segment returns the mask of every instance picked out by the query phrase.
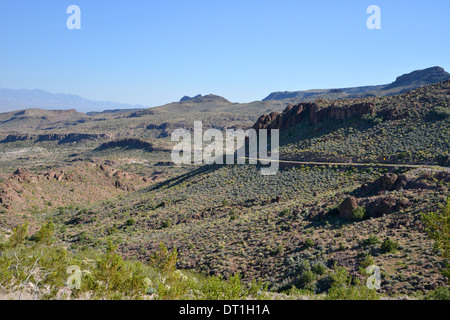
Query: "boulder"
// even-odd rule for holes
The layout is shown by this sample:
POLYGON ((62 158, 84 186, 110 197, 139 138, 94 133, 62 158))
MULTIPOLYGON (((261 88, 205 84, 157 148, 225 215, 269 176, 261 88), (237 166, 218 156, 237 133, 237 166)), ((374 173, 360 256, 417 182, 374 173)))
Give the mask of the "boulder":
POLYGON ((406 186, 408 181, 408 177, 404 174, 400 174, 402 175, 398 175, 397 179, 394 184, 393 188, 394 190, 398 190, 402 189, 406 186))
POLYGON ((378 191, 390 191, 394 190, 394 186, 396 181, 397 181, 398 176, 395 174, 391 173, 387 173, 379 178, 374 182, 376 187, 378 191))
POLYGON ((367 212, 368 216, 373 217, 377 217, 381 216, 395 212, 397 208, 397 204, 398 198, 394 196, 388 195, 389 196, 381 197, 376 197, 367 207, 367 212))
POLYGON ((348 220, 351 220, 352 216, 352 212, 358 207, 358 200, 354 197, 347 197, 338 207, 338 208, 341 218, 348 220))
POLYGON ((272 202, 270 203, 278 203, 281 201, 281 197, 279 196, 278 196, 270 201, 272 202))

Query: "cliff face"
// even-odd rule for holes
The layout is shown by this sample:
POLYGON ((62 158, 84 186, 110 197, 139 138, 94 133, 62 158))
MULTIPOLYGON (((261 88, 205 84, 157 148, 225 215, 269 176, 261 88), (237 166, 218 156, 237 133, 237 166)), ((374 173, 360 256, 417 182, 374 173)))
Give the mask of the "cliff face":
POLYGON ((282 113, 278 113, 274 112, 268 115, 262 115, 253 126, 254 130, 265 129, 278 129, 283 130, 296 125, 304 119, 309 119, 309 122, 314 125, 320 123, 326 119, 343 120, 357 117, 359 118, 366 114, 374 115, 374 104, 370 102, 364 102, 355 104, 340 106, 333 103, 328 105, 323 106, 323 103, 316 102, 312 103, 302 103, 295 105, 288 105, 282 113))

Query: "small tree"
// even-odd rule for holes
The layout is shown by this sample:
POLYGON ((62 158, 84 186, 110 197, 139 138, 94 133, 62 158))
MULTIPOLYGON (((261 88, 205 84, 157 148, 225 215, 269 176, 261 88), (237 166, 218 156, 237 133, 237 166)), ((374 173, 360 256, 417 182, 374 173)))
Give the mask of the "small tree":
POLYGON ((15 248, 16 247, 24 242, 27 236, 29 223, 28 222, 28 221, 24 223, 24 224, 13 229, 13 235, 11 236, 6 244, 7 246, 15 248))
POLYGON ((154 267, 158 268, 160 271, 167 272, 172 272, 176 270, 176 264, 178 261, 177 255, 177 251, 176 247, 172 252, 169 252, 166 246, 161 242, 160 242, 158 250, 150 257, 150 264, 154 267))
POLYGON ((53 222, 49 222, 43 226, 42 227, 34 236, 34 239, 37 243, 45 245, 51 245, 53 241, 54 226, 53 222))

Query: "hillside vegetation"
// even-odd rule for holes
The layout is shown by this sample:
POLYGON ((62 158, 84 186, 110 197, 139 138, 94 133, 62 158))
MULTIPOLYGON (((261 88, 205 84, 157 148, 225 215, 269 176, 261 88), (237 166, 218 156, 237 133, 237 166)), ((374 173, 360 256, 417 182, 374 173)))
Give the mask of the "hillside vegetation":
POLYGON ((201 111, 203 101, 188 99, 152 113, 97 114, 89 121, 69 125, 61 122, 49 130, 30 126, 26 130, 4 131, 0 143, 0 279, 4 297, 48 298, 60 297, 104 299, 277 299, 383 299, 404 297, 439 299, 448 294, 448 257, 444 233, 448 228, 444 204, 450 192, 449 156, 450 152, 450 81, 444 81, 395 96, 313 101, 280 108, 277 112, 232 112, 233 105, 225 101, 222 111, 201 111), (300 160, 305 163, 282 163, 276 176, 262 176, 256 165, 173 165, 170 160, 170 132, 177 127, 192 128, 194 120, 203 120, 206 128, 253 127, 257 129, 278 128, 281 134, 281 160, 300 160), (69 290, 65 284, 67 267, 75 265, 83 272, 81 291, 69 290), (369 275, 365 269, 373 264, 381 269, 381 288, 376 290, 365 287, 369 275), (175 111, 184 105, 189 112, 175 111), (366 163, 356 167, 351 163, 366 163))

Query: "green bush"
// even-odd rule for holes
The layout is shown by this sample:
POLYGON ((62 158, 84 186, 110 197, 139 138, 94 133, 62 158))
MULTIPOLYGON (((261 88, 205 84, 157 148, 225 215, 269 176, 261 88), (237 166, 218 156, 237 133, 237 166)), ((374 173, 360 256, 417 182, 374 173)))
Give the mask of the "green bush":
POLYGON ((107 229, 107 233, 108 237, 110 235, 116 234, 118 231, 117 226, 114 224, 113 226, 107 229))
POLYGON ((306 248, 310 248, 315 246, 315 241, 313 239, 307 238, 304 242, 304 247, 306 248))
POLYGON ((253 282, 249 285, 244 284, 241 280, 241 276, 239 274, 235 274, 225 281, 221 276, 210 276, 200 282, 198 286, 198 290, 202 299, 211 300, 242 300, 248 297, 257 298, 261 296, 262 292, 266 290, 262 284, 255 282, 253 282))
POLYGON ((429 292, 428 293, 425 297, 425 300, 450 300, 450 288, 448 287, 441 286, 434 290, 429 292))
MULTIPOLYGON (((450 259, 450 236, 449 238, 450 230, 450 195, 446 198, 446 202, 441 208, 441 212, 433 212, 426 214, 422 214, 422 220, 425 226, 425 230, 432 239, 435 240, 435 245, 436 249, 442 250, 444 258, 450 259)), ((446 278, 447 276, 447 281, 450 282, 450 263, 446 262, 444 268, 441 272, 446 278)))
POLYGON ((325 265, 322 263, 317 263, 312 266, 312 270, 315 274, 319 275, 323 275, 325 273, 326 269, 325 265))
POLYGON ((162 225, 163 228, 170 228, 172 225, 172 221, 170 220, 165 220, 162 225))
POLYGON ((6 246, 11 247, 15 247, 24 242, 27 236, 29 223, 25 222, 24 224, 13 229, 13 233, 6 244, 6 246))
POLYGON ((365 269, 366 268, 374 264, 375 262, 374 258, 369 254, 367 254, 364 259, 360 264, 360 267, 365 269))
POLYGON ((366 216, 366 209, 364 207, 358 206, 357 208, 352 211, 352 220, 361 220, 365 218, 366 216))
POLYGON ((450 108, 442 107, 436 107, 430 111, 431 114, 436 117, 440 119, 446 119, 450 117, 450 108))
POLYGON ((380 247, 381 252, 384 253, 388 253, 396 251, 398 249, 399 245, 398 243, 393 241, 388 238, 386 238, 383 242, 380 247))
POLYGON ((46 245, 50 245, 53 241, 53 235, 55 227, 54 226, 53 222, 49 222, 43 226, 42 227, 33 237, 36 242, 39 243, 46 245))
POLYGON ((448 259, 450 258, 450 236, 449 238, 450 230, 450 194, 446 200, 445 205, 441 206, 441 212, 431 212, 427 214, 422 214, 422 220, 425 226, 425 230, 434 241, 435 239, 435 246, 443 251, 443 256, 448 259))
POLYGON ((178 261, 178 255, 176 247, 171 253, 164 244, 160 242, 158 250, 154 254, 150 256, 150 265, 162 271, 163 272, 168 273, 172 272, 176 270, 176 264, 178 261))
POLYGON ((371 235, 366 239, 362 241, 362 245, 366 247, 369 246, 375 245, 379 243, 380 242, 379 238, 375 235, 371 235))
POLYGON ((353 277, 349 274, 347 269, 343 267, 340 267, 330 276, 331 280, 331 286, 326 295, 326 300, 379 300, 379 296, 374 289, 369 289, 366 285, 361 285, 358 279, 353 277))

